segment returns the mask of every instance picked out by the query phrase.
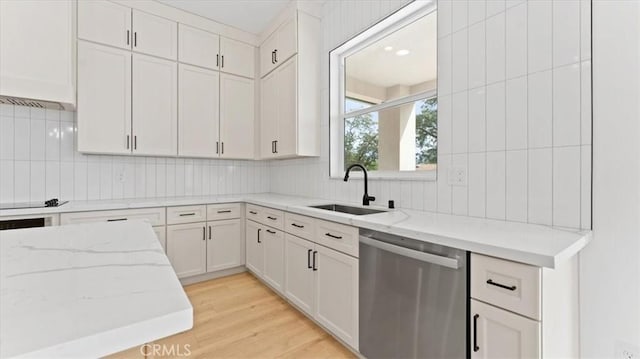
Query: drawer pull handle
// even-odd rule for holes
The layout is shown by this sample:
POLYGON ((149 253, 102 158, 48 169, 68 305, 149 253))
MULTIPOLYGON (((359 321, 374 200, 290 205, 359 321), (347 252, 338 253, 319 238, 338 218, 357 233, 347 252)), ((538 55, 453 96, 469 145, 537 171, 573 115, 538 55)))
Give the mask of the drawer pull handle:
POLYGON ((274 231, 272 231, 268 229, 266 231, 271 234, 276 234, 276 232, 274 231))
POLYGON ((312 249, 308 249, 308 257, 307 255, 308 263, 308 269, 312 269, 311 261, 311 257, 312 249))
POLYGON ((178 215, 180 216, 191 216, 195 215, 195 212, 191 212, 193 213, 182 213, 178 215))
POLYGON ((477 315, 476 313, 473 318, 474 337, 473 340, 473 351, 476 352, 480 349, 478 345, 477 344, 477 321, 479 317, 478 313, 477 315))
POLYGON ((231 210, 221 210, 217 211, 218 214, 225 213, 231 213, 231 210))
POLYGON ((297 228, 304 228, 304 225, 299 225, 295 223, 291 223, 291 225, 297 228))
POLYGON ((269 216, 267 216, 268 219, 273 220, 277 220, 277 218, 269 216))
POLYGON ((341 239, 344 237, 340 236, 333 235, 330 233, 325 233, 325 237, 326 236, 336 239, 341 239))
POLYGON ((318 269, 316 265, 317 264, 316 261, 317 257, 316 256, 318 252, 317 251, 313 251, 313 265, 312 267, 313 271, 317 271, 318 269))
POLYGON ((515 285, 511 286, 507 286, 499 283, 494 282, 492 279, 488 279, 486 282, 487 284, 495 286, 511 291, 515 291, 517 287, 515 285))
POLYGON ((250 214, 256 215, 258 213, 254 211, 249 211, 250 214))
POLYGON ((107 219, 108 222, 125 221, 127 220, 127 218, 117 218, 115 219, 107 219))

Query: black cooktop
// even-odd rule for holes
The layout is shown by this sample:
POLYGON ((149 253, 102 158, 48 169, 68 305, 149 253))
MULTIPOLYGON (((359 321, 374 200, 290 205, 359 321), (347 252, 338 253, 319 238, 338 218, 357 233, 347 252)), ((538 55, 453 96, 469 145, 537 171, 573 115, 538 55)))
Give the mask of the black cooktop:
POLYGON ((0 210, 7 209, 15 209, 34 208, 38 208, 55 207, 62 206, 69 201, 60 201, 56 198, 55 198, 41 202, 33 202, 11 203, 4 203, 0 204, 0 210))

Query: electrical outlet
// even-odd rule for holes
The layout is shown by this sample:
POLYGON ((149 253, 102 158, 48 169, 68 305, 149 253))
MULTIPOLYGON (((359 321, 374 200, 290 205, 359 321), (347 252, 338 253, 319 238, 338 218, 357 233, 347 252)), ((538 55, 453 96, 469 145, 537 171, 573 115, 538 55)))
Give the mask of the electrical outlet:
POLYGON ((636 346, 632 345, 628 343, 617 341, 615 347, 616 347, 615 352, 616 350, 615 357, 617 359, 640 359, 640 348, 636 346))
POLYGON ((448 170, 448 184, 452 186, 466 186, 467 184, 467 173, 466 168, 462 167, 454 167, 448 170))

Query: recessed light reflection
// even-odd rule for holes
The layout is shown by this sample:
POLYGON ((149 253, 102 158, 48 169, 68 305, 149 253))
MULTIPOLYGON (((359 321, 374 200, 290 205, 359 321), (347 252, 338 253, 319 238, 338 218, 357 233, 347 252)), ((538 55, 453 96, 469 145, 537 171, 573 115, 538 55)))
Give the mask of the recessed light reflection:
POLYGON ((393 47, 391 46, 388 46, 384 47, 384 50, 387 51, 392 51, 393 49, 393 47))
POLYGON ((410 52, 409 50, 403 49, 402 50, 398 50, 396 53, 397 56, 404 56, 409 54, 410 52))

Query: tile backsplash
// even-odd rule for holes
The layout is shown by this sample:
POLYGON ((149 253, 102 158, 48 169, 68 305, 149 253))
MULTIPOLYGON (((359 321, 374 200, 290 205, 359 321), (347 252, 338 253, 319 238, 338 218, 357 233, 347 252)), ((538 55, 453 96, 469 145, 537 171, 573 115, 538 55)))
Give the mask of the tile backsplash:
MULTIPOLYGON (((375 204, 386 205, 386 200, 393 199, 398 207, 512 221, 576 228, 591 228, 591 97, 590 0, 438 0, 438 176, 435 182, 419 181, 371 180, 369 193, 377 197, 375 204), (467 170, 467 186, 450 186, 447 177, 451 168, 467 170)), ((404 5, 409 1, 346 1, 324 3, 322 23, 323 28, 321 158, 274 161, 271 165, 271 191, 276 192, 358 202, 362 195, 362 182, 355 180, 345 183, 338 179, 329 179, 328 66, 325 56, 329 51, 404 5)))
POLYGON ((97 155, 85 155, 74 150, 74 112, 48 110, 0 104, 0 203, 32 201, 40 201, 54 197, 66 200, 83 200, 229 194, 267 192, 269 188, 269 163, 255 161, 246 161, 97 155))

